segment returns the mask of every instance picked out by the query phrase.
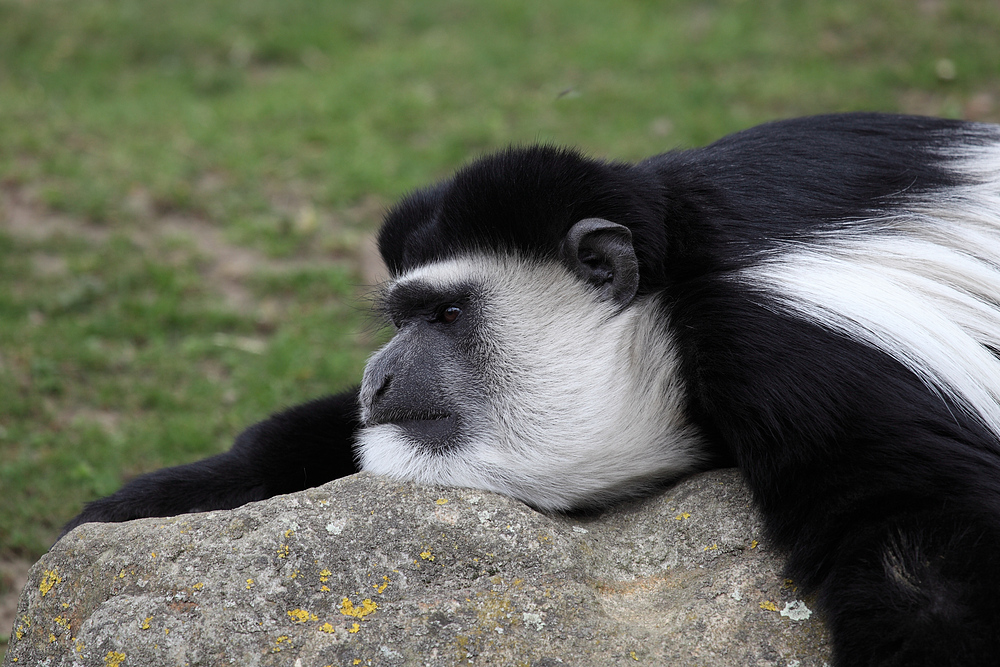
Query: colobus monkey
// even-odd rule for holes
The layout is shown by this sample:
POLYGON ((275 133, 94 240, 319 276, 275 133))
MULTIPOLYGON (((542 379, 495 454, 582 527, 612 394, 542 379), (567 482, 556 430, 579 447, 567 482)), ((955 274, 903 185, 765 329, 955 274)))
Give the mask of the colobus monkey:
POLYGON ((414 192, 389 211, 378 242, 391 276, 378 295, 378 308, 397 330, 393 339, 370 358, 359 389, 291 408, 247 429, 226 454, 138 478, 108 498, 93 502, 69 525, 224 508, 311 486, 363 469, 402 478, 500 491, 546 511, 585 508, 645 492, 667 480, 729 459, 741 468, 775 541, 788 549, 788 573, 817 594, 832 631, 836 665, 985 665, 1000 660, 1000 126, 870 113, 786 120, 739 132, 704 148, 666 153, 635 164, 597 161, 570 150, 541 146, 508 149, 479 159, 439 184, 414 192))

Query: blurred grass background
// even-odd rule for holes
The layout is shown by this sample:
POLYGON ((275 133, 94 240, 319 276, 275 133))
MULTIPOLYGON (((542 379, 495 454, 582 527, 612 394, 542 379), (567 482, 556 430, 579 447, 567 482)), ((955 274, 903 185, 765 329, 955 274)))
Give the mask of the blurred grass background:
POLYGON ((306 0, 0 0, 0 560, 35 560, 85 501, 113 492, 129 476, 227 449, 238 430, 282 407, 345 386, 358 378, 365 356, 382 335, 365 324, 364 285, 372 279, 369 237, 385 205, 409 189, 441 176, 472 156, 507 144, 539 141, 575 145, 596 156, 635 159, 667 149, 697 145, 764 120, 814 113, 869 109, 1000 121, 1000 4, 994 0, 622 0, 616 3, 512 0, 381 0, 322 2, 306 0))

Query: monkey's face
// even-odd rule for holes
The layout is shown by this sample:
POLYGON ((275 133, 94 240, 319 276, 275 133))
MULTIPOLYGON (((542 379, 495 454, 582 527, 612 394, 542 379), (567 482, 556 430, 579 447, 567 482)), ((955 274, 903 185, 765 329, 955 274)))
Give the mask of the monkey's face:
POLYGON ((508 494, 543 509, 569 509, 641 492, 654 482, 690 471, 700 462, 698 435, 683 415, 684 398, 670 336, 654 299, 631 299, 624 305, 586 281, 560 261, 527 260, 509 255, 476 255, 424 265, 395 278, 383 291, 380 307, 397 329, 394 338, 371 358, 365 371, 361 392, 363 428, 358 439, 363 470, 424 482, 484 488, 508 494))

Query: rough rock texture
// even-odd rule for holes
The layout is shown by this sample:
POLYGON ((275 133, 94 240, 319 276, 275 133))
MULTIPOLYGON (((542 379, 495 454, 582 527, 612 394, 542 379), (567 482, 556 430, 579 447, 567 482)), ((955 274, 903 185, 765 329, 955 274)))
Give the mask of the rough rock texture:
POLYGON ((806 667, 827 662, 826 634, 810 600, 801 600, 794 583, 781 578, 780 555, 768 547, 744 486, 733 471, 715 471, 684 481, 660 496, 592 518, 546 516, 508 498, 484 492, 403 484, 363 474, 235 510, 121 524, 88 524, 73 531, 35 565, 21 599, 5 665, 90 665, 109 667, 136 665, 276 665, 299 667, 334 665, 773 665, 806 667))

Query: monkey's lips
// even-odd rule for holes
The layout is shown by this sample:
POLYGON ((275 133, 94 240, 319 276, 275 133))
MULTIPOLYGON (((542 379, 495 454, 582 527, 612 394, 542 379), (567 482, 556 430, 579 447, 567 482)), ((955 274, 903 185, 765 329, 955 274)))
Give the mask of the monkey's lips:
POLYGON ((382 425, 391 425, 399 427, 410 437, 436 450, 444 448, 457 432, 458 420, 453 413, 429 411, 391 409, 382 411, 376 410, 369 413, 365 421, 365 427, 372 427, 382 425))
POLYGON ((452 414, 444 412, 437 412, 414 410, 402 410, 398 409, 378 410, 371 410, 366 420, 366 426, 373 426, 383 424, 395 424, 400 425, 411 422, 439 421, 451 419, 452 414))

